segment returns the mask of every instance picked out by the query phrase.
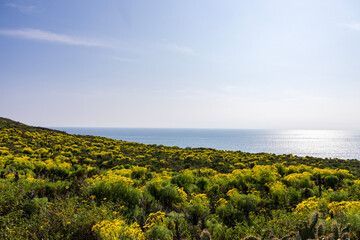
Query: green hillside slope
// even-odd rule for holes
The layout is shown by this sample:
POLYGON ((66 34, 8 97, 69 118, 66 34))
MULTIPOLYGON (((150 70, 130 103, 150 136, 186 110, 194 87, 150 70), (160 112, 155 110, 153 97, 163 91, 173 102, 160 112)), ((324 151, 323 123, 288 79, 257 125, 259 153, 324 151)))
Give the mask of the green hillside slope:
POLYGON ((72 135, 59 131, 38 127, 33 127, 0 117, 0 235, 0 239, 242 239, 250 235, 265 239, 289 235, 287 239, 313 239, 320 236, 359 239, 360 235, 360 179, 360 163, 356 160, 325 159, 261 153, 253 154, 237 151, 225 151, 202 148, 182 148, 142 144, 116 140, 103 137, 72 135))

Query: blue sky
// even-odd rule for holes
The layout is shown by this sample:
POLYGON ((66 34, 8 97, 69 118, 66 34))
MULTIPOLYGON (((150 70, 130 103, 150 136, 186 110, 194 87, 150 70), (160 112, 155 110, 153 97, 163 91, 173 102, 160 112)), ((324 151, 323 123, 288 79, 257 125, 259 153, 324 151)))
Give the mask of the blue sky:
POLYGON ((311 1, 270 0, 266 1, 218 1, 212 0, 164 1, 109 0, 105 1, 79 0, 35 0, 1 0, 0 6, 0 115, 32 125, 53 126, 212 128, 359 129, 360 115, 360 2, 327 0, 311 1))

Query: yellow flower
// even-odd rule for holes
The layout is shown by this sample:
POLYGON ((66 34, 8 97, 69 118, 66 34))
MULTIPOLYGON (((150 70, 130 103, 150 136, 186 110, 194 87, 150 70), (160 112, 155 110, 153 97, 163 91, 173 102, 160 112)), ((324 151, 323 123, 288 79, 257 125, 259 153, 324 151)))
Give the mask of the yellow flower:
POLYGON ((95 195, 91 195, 90 197, 91 199, 95 199, 97 197, 95 195))
POLYGON ((130 226, 125 223, 125 221, 119 219, 115 219, 111 221, 107 220, 102 221, 98 223, 93 226, 92 231, 93 231, 99 235, 103 239, 115 240, 120 238, 121 239, 141 240, 145 240, 145 236, 140 227, 136 222, 130 225, 130 226))
POLYGON ((340 202, 332 202, 328 204, 329 213, 335 215, 341 215, 345 213, 354 213, 359 211, 360 209, 360 201, 342 201, 340 202))
POLYGON ((327 216, 326 221, 330 221, 331 219, 332 218, 328 217, 327 216))
POLYGON ((67 189, 69 189, 69 186, 64 187, 67 189))
POLYGON ((166 213, 161 211, 159 211, 155 213, 150 213, 147 219, 145 224, 144 229, 148 229, 148 231, 155 225, 165 225, 166 223, 166 216, 165 218, 166 213))
POLYGON ((239 194, 237 189, 236 188, 232 188, 234 189, 229 190, 226 195, 230 197, 234 197, 232 196, 239 194))
POLYGON ((323 199, 322 198, 318 198, 314 196, 304 200, 295 207, 294 213, 300 215, 305 215, 319 209, 320 203, 323 199))

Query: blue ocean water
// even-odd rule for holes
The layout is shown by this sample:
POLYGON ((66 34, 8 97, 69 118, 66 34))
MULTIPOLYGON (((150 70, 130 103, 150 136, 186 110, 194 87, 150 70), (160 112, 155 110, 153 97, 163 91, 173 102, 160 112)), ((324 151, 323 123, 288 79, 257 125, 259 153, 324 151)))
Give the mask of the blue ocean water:
POLYGON ((360 131, 320 130, 258 130, 204 129, 161 129, 139 128, 74 128, 58 127, 57 129, 73 134, 90 135, 101 136, 115 139, 148 144, 159 144, 167 146, 190 147, 200 147, 213 148, 221 150, 239 150, 244 152, 257 153, 262 152, 280 154, 291 154, 301 156, 310 156, 326 158, 356 159, 360 160, 360 131))

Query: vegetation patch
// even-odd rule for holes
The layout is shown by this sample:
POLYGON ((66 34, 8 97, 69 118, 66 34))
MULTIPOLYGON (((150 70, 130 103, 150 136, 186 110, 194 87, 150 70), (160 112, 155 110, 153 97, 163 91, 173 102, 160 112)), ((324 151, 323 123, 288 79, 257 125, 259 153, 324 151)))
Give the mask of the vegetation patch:
POLYGON ((182 148, 142 144, 91 136, 72 135, 44 128, 32 127, 0 117, 0 239, 190 239, 360 239, 360 162, 355 160, 326 159, 262 153, 252 154, 239 151, 226 151, 204 148, 182 148))

